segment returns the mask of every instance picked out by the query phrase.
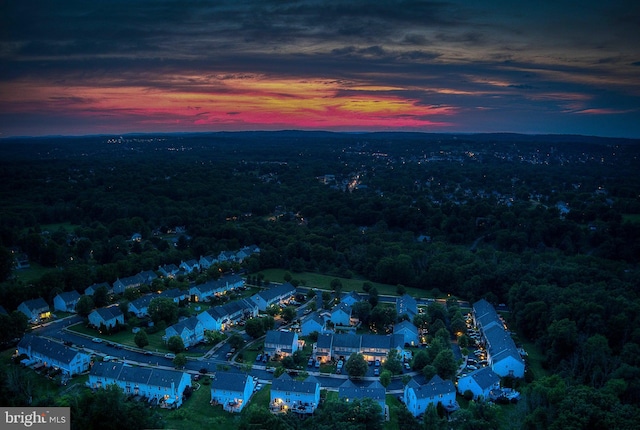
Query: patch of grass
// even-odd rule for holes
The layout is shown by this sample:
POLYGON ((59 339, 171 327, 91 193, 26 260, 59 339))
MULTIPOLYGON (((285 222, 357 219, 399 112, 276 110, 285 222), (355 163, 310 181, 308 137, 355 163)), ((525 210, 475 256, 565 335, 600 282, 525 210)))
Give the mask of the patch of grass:
POLYGON ((384 422, 384 430, 398 430, 399 428, 397 413, 398 408, 404 407, 399 401, 395 395, 387 394, 385 400, 387 406, 389 410, 389 421, 384 422))
POLYGON ((26 285, 40 280, 43 275, 49 272, 53 272, 57 270, 57 269, 46 268, 38 264, 39 263, 30 262, 30 267, 25 269, 15 270, 12 272, 18 280, 23 281, 26 285))
POLYGON ((538 379, 542 377, 549 376, 549 372, 543 368, 542 364, 546 358, 544 356, 537 346, 533 342, 527 341, 521 338, 519 340, 528 355, 525 359, 528 367, 528 371, 532 373, 534 379, 538 379))
POLYGON ((232 429, 237 428, 239 419, 239 415, 233 415, 222 410, 222 405, 210 406, 211 397, 210 386, 204 385, 200 385, 199 389, 193 392, 192 396, 184 402, 181 408, 176 410, 171 411, 159 409, 159 410, 166 422, 166 428, 181 430, 185 430, 211 428, 232 429))
POLYGON ((623 214, 622 216, 622 220, 623 222, 640 223, 640 214, 623 214))

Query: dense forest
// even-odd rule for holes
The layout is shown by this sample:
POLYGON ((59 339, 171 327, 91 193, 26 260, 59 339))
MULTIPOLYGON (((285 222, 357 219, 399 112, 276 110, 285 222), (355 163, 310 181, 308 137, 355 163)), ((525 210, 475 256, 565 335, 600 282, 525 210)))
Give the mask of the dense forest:
POLYGON ((250 273, 269 268, 283 268, 293 273, 307 271, 418 288, 436 296, 449 294, 470 302, 481 298, 508 305, 511 329, 544 352, 544 374, 527 373, 522 427, 531 429, 602 428, 633 428, 640 419, 640 274, 640 141, 573 136, 465 135, 402 133, 350 134, 287 132, 104 136, 69 138, 13 139, 0 141, 0 200, 0 302, 10 313, 23 300, 40 296, 50 301, 57 292, 74 289, 80 292, 93 283, 110 281, 164 265, 257 243, 261 256, 248 259, 245 269, 250 273), (28 285, 15 276, 14 263, 17 253, 49 271, 28 285), (178 226, 185 229, 173 242, 165 237, 178 226), (129 240, 137 232, 144 238, 140 243, 129 240))

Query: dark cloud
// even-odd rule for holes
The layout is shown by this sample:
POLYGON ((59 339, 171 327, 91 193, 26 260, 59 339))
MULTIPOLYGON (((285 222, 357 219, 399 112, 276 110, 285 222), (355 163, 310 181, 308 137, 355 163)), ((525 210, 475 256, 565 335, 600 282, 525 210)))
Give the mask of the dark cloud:
MULTIPOLYGON (((588 100, 604 112, 628 112, 627 106, 640 106, 640 85, 637 78, 640 2, 625 0, 610 3, 586 0, 578 8, 569 0, 535 3, 455 0, 441 1, 418 0, 350 1, 310 0, 217 0, 213 2, 187 2, 180 0, 130 1, 36 0, 0 2, 0 94, 14 94, 17 82, 37 79, 39 85, 65 87, 100 85, 111 88, 137 88, 170 92, 226 95, 245 90, 230 86, 231 82, 251 82, 262 78, 339 81, 340 95, 353 94, 348 82, 393 88, 392 96, 414 100, 421 105, 456 106, 458 113, 486 110, 524 122, 526 115, 515 116, 514 112, 534 111, 561 114, 570 110, 589 110, 588 100)), ((73 95, 46 99, 43 103, 74 107, 93 103, 92 97, 73 95)), ((227 115, 238 116, 242 112, 226 109, 227 115)), ((280 89, 273 94, 294 98, 280 89)), ((0 115, 11 110, 0 103, 0 115)), ((491 124, 486 115, 479 124, 491 124)), ((0 116, 0 128, 6 121, 7 116, 0 116)))

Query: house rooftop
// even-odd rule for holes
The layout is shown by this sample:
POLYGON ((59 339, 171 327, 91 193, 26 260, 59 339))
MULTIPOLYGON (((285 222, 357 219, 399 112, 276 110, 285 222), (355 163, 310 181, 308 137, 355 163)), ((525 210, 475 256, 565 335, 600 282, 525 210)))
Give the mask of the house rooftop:
POLYGON ((479 387, 483 390, 493 386, 495 384, 500 381, 500 377, 489 367, 483 367, 467 375, 465 378, 473 378, 479 387))
POLYGON ((26 334, 21 340, 18 345, 18 348, 27 350, 30 348, 32 352, 38 353, 43 356, 62 363, 69 363, 79 354, 85 354, 76 349, 71 348, 57 342, 37 336, 26 334))
POLYGON ((249 375, 241 373, 216 372, 212 378, 211 385, 212 389, 224 390, 236 392, 244 392, 245 386, 249 377, 249 375))
POLYGON ((71 290, 73 291, 63 292, 57 295, 66 303, 69 303, 75 301, 76 301, 80 298, 80 294, 75 290, 71 290))
POLYGON ((275 390, 292 392, 299 393, 311 394, 315 393, 318 387, 318 382, 308 379, 304 381, 300 381, 292 379, 289 375, 285 373, 279 377, 273 380, 271 388, 272 391, 275 390))
POLYGON ((40 297, 38 298, 24 301, 23 303, 29 310, 33 311, 42 309, 47 308, 49 308, 49 306, 45 300, 40 297))
POLYGON ((267 289, 257 293, 264 301, 269 302, 274 299, 282 296, 291 295, 295 294, 295 287, 289 282, 267 289))

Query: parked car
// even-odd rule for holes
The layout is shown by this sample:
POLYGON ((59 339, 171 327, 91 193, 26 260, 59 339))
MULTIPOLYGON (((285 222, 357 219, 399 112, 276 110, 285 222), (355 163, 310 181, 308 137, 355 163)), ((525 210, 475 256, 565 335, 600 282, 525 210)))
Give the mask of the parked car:
POLYGON ((374 376, 379 376, 379 368, 375 368, 374 371, 374 376))
POLYGON ((176 355, 173 353, 167 353, 166 355, 165 353, 165 358, 171 359, 175 359, 176 355))
POLYGON ((98 343, 102 343, 104 341, 100 338, 95 337, 95 338, 92 339, 92 342, 98 343))

